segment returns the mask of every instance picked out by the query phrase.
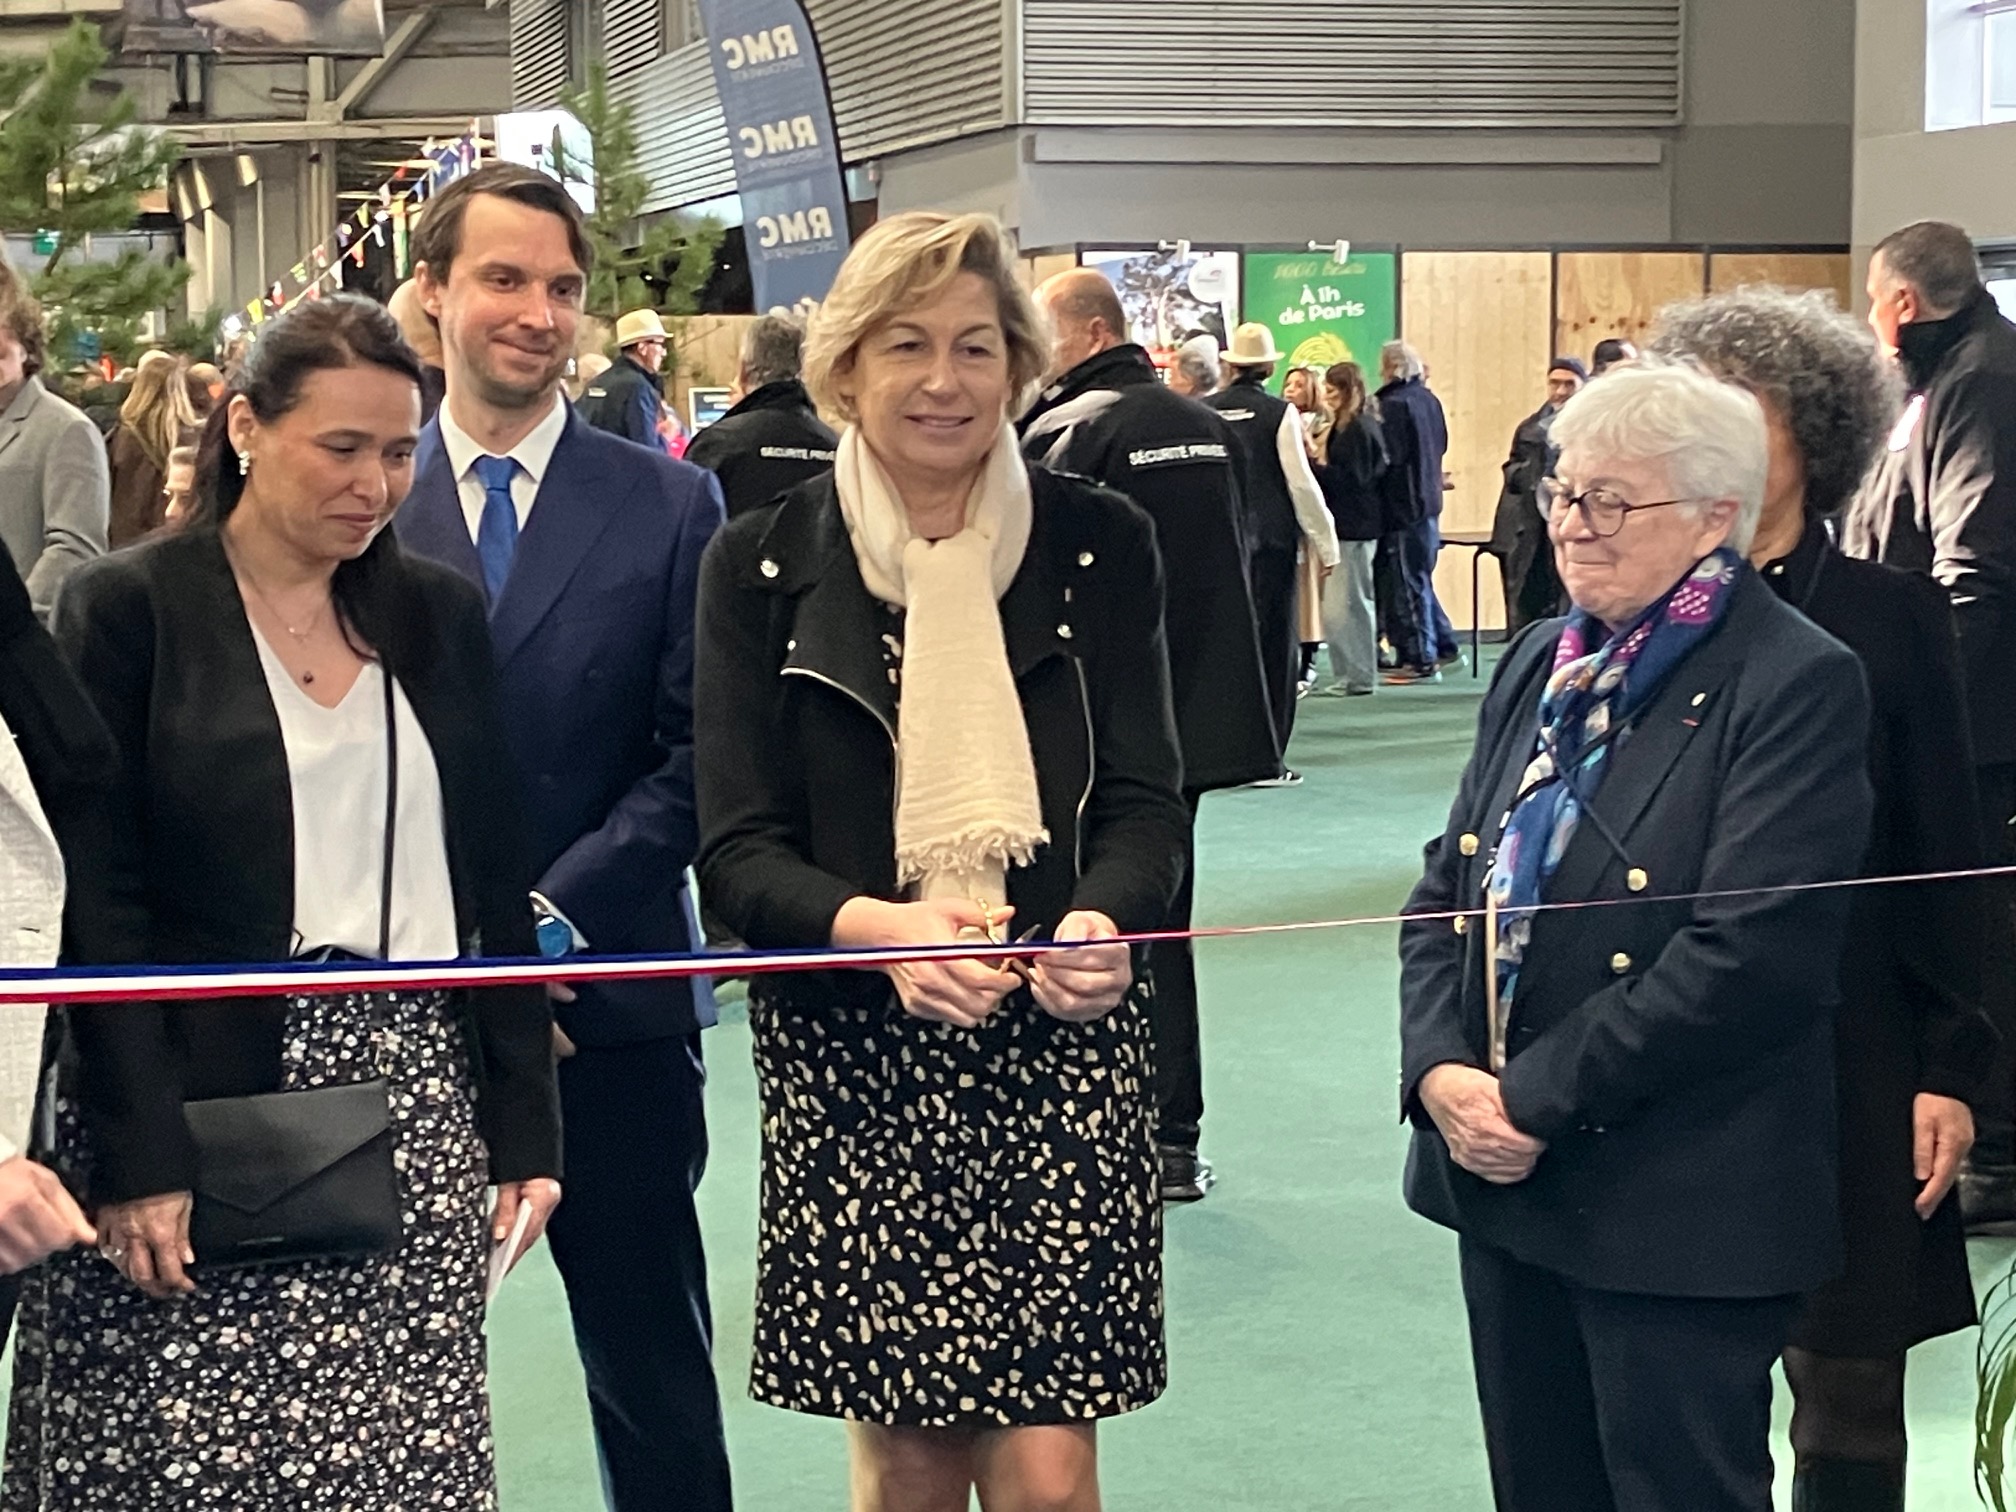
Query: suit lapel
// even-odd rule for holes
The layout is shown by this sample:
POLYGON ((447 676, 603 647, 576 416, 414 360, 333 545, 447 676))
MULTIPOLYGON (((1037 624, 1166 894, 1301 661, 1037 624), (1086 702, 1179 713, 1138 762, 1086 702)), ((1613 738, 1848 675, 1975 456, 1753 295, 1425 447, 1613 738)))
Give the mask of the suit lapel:
MULTIPOLYGON (((1772 595, 1761 581, 1746 573, 1735 587, 1738 598, 1713 636, 1693 655, 1673 669, 1664 688, 1616 746, 1590 809, 1599 815, 1627 852, 1617 857, 1599 827, 1584 816, 1547 891, 1550 897, 1570 900, 1593 896, 1599 879, 1610 867, 1631 867, 1632 832, 1701 727, 1723 684, 1739 670, 1758 606, 1755 594, 1772 595)), ((1661 879, 1648 879, 1655 893, 1661 879)))
POLYGON ((415 482, 397 518, 397 531, 403 547, 448 566, 482 587, 482 569, 462 508, 458 484, 444 446, 437 419, 424 428, 415 455, 415 482))
POLYGON ((537 499, 518 542, 509 578, 492 610, 492 633, 499 666, 506 664, 548 614, 592 548, 609 527, 628 498, 628 489, 596 467, 584 441, 587 425, 570 409, 567 425, 539 487, 537 499))
POLYGON ((40 387, 38 379, 31 376, 4 415, 0 417, 0 455, 12 447, 20 437, 39 397, 40 387))

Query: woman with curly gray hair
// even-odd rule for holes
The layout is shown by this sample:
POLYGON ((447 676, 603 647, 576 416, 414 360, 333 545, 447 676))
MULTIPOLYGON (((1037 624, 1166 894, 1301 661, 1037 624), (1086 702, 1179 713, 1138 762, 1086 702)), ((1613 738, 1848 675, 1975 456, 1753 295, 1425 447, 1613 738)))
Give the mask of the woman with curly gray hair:
MULTIPOLYGON (((1894 1512, 1905 1504, 1905 1354, 1915 1344, 1977 1321, 1953 1182, 1974 1135, 1969 1104, 1994 1041, 1980 1006, 1981 896, 1977 885, 1920 883, 1858 890, 1845 954, 1837 1042, 1844 1275, 1812 1296, 1783 1359, 1794 1396, 1795 1506, 1801 1512, 1894 1512)), ((1897 416, 1898 389, 1868 332, 1821 295, 1751 287, 1668 308, 1651 350, 1691 361, 1757 397, 1767 417, 1772 452, 1763 513, 1750 556, 1769 585, 1862 658, 1874 703, 1869 766, 1877 803, 1865 877, 1963 870, 1981 864, 1956 645, 1943 595, 1928 582, 1841 555, 1827 523, 1851 498, 1897 416)))

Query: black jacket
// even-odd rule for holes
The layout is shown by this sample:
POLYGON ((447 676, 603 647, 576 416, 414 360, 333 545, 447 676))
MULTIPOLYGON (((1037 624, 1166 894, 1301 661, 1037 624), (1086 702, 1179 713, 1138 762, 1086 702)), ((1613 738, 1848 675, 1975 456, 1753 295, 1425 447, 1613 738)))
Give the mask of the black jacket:
POLYGON ((720 480, 729 519, 772 502, 794 488, 832 469, 839 438, 818 416, 804 385, 796 379, 766 384, 748 395, 720 420, 695 434, 684 460, 713 471, 720 480))
POLYGON ((1329 428, 1320 445, 1315 471, 1341 542, 1377 540, 1382 533, 1384 479, 1389 463, 1381 422, 1367 407, 1346 426, 1329 428))
POLYGON ((1984 290, 1973 303, 1948 319, 1905 326, 1901 334, 1901 358, 1913 398, 1893 447, 1879 462, 1844 522, 1843 543, 1849 554, 1931 577, 1947 590, 1955 610, 1976 760, 1984 765, 2016 761, 2016 329, 1984 290))
POLYGON ((1249 550, 1294 551, 1300 547, 1304 534, 1280 459, 1279 438, 1282 420, 1291 408, 1285 401, 1266 392, 1260 380, 1240 379, 1202 401, 1227 423, 1239 464, 1239 482, 1245 510, 1245 537, 1249 550))
POLYGON ((1279 774, 1280 758, 1266 692, 1242 537, 1240 496, 1229 428, 1214 411, 1165 387, 1141 346, 1125 345, 1094 356, 1047 389, 1022 423, 1025 456, 1032 462, 1090 478, 1134 499, 1153 520, 1168 586, 1167 635, 1172 689, 1187 791, 1197 793, 1231 787, 1279 774))
POLYGON ((82 859, 72 850, 76 817, 113 776, 117 759, 108 730, 47 631, 35 615, 26 586, 9 553, 0 550, 0 714, 16 742, 34 788, 73 876, 82 859))
MULTIPOLYGON (((1618 906, 1539 913, 1532 922, 1500 1086, 1511 1122, 1550 1145, 1526 1182, 1499 1188, 1459 1168, 1416 1097, 1422 1076, 1442 1062, 1488 1067, 1483 924, 1477 919, 1411 921, 1402 928, 1402 1106, 1416 1125, 1405 1181, 1408 1204, 1420 1214, 1590 1288, 1675 1296, 1762 1297, 1805 1291, 1839 1271, 1833 1030, 1848 892, 1747 892, 1849 877, 1860 869, 1869 830, 1868 693, 1855 655, 1782 603, 1746 567, 1722 625, 1680 665, 1615 747, 1592 807, 1627 853, 1619 858, 1586 813, 1549 887, 1548 901, 1639 900, 1618 906), (1736 894, 1688 903, 1696 891, 1736 894)), ((1477 741, 1443 835, 1430 844, 1408 914, 1479 908, 1501 821, 1536 747, 1538 705, 1563 622, 1537 623, 1506 653, 1481 711, 1477 741)))
POLYGON ((1538 495, 1539 485, 1552 467, 1551 425, 1560 410, 1551 403, 1525 419, 1517 428, 1503 472, 1503 484, 1495 512, 1490 550, 1499 559, 1505 583, 1509 628, 1515 632, 1529 623, 1559 613, 1562 596, 1546 519, 1538 495))
MULTIPOLYGON (((66 916, 70 959, 83 965, 265 963, 286 960, 292 947, 293 831, 286 749, 239 593, 216 532, 200 531, 154 540, 88 564, 65 583, 53 630, 120 750, 119 774, 80 823, 66 916)), ((458 931, 470 954, 536 955, 527 895, 533 879, 518 842, 516 788, 493 698, 495 684, 481 595, 447 570, 402 556, 389 533, 372 547, 390 566, 372 585, 372 637, 426 732, 439 770, 458 931)), ((127 1003, 70 1010, 71 1071, 95 1152, 90 1199, 103 1203, 192 1188, 195 1162, 181 1102, 276 1090, 281 1073, 283 1000, 127 1003)), ((546 997, 529 986, 465 996, 492 1180, 560 1174, 558 1115, 546 997)))
MULTIPOLYGON (((1971 884, 1914 884, 1856 889, 1851 908, 1837 1024, 1842 1212, 1849 1259, 1847 1274, 1812 1297, 1793 1341, 1820 1354, 1884 1358, 1977 1320, 1956 1192, 1928 1222, 1915 1212, 1912 1104, 1920 1091, 1971 1101, 1982 1091, 1994 1060, 1996 1033, 1981 1009, 1982 897, 1971 884)), ((1892 876, 1967 870, 1981 865, 1981 841, 1956 643, 1946 597, 1928 580, 1841 555, 1815 520, 1792 555, 1764 569, 1764 582, 1861 657, 1874 705, 1868 762, 1876 805, 1863 875, 1892 876)))
POLYGON ((597 428, 657 450, 664 450, 658 430, 659 408, 662 398, 662 379, 631 360, 627 354, 620 357, 585 389, 577 409, 585 421, 597 428))
MULTIPOLYGON (((896 697, 880 644, 889 616, 864 587, 830 477, 804 486, 773 506, 729 523, 710 546, 702 568, 696 690, 696 771, 703 839, 698 869, 703 893, 724 924, 756 948, 825 947, 842 904, 859 895, 897 899, 894 859, 896 697)), ((1000 604, 1008 656, 1022 700, 1049 843, 1008 877, 1017 930, 1052 927, 1072 909, 1101 910, 1126 931, 1160 927, 1182 874, 1188 834, 1163 648, 1161 575, 1151 525, 1132 503, 1088 484, 1033 469, 1034 526, 1022 567, 1000 604)), ((879 974, 839 972, 828 983, 843 996, 887 995, 879 974)))
POLYGON ((1388 383, 1376 395, 1390 463, 1385 478, 1386 515, 1385 530, 1390 533, 1408 528, 1427 519, 1439 517, 1443 506, 1443 473, 1448 441, 1446 418, 1441 403, 1421 378, 1388 383))

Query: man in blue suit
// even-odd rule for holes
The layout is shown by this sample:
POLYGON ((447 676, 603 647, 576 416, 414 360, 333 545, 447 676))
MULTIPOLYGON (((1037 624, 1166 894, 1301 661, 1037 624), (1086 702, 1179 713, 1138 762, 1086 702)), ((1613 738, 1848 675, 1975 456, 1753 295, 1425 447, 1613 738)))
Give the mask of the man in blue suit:
MULTIPOLYGON (((494 164, 456 182, 431 200, 413 241, 422 303, 441 328, 447 399, 419 442, 414 487, 397 521, 404 546, 460 570, 487 590, 501 692, 542 876, 532 906, 548 952, 657 953, 693 950, 698 937, 684 877, 698 844, 692 769, 692 684, 696 580, 702 553, 724 513, 711 475, 587 426, 560 393, 561 374, 573 353, 591 256, 574 203, 557 182, 529 168, 494 164)), ((612 1512, 726 1512, 731 1501, 694 1192, 707 1156, 698 1029, 712 1021, 711 995, 681 982, 556 989, 568 1190, 549 1231, 585 1369, 606 1497, 612 1512)))

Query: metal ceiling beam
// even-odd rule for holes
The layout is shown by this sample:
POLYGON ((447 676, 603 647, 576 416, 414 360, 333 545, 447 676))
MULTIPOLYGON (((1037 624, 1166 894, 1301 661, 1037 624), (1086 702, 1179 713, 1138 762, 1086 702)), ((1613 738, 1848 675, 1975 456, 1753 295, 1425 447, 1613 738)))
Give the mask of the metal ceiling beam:
POLYGON ((315 113, 319 119, 338 123, 365 102, 390 72, 409 54, 434 24, 434 12, 424 10, 409 14, 388 39, 382 54, 367 63, 333 101, 315 113))

